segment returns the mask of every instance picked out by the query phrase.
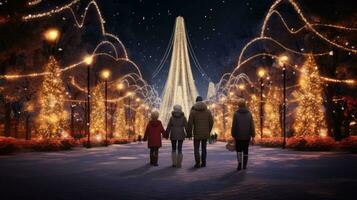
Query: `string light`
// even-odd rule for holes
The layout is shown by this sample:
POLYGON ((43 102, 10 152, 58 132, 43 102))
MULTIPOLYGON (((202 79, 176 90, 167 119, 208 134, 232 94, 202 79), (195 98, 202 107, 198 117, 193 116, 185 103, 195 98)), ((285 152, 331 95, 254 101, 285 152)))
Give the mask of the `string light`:
POLYGON ((63 130, 66 124, 67 113, 64 108, 65 98, 63 95, 65 92, 65 88, 59 72, 60 67, 57 62, 53 56, 49 57, 49 62, 44 69, 50 74, 45 77, 39 91, 39 101, 40 111, 37 116, 38 128, 37 127, 38 136, 45 138, 50 138, 57 137, 60 131, 63 130))
POLYGON ((295 134, 300 136, 315 135, 319 135, 322 130, 326 128, 325 114, 322 109, 323 103, 322 93, 323 91, 323 83, 319 75, 316 63, 312 55, 309 55, 307 59, 302 67, 301 71, 302 71, 299 82, 300 88, 292 94, 297 101, 298 107, 297 105, 294 121, 294 126, 295 134))
MULTIPOLYGON (((357 50, 351 48, 345 47, 341 45, 336 43, 329 39, 324 36, 314 28, 314 25, 309 22, 304 15, 300 8, 294 0, 288 0, 288 1, 290 4, 307 27, 310 30, 314 33, 319 37, 332 45, 343 50, 348 51, 355 53, 357 53, 357 50)), ((264 37, 266 29, 267 24, 275 10, 275 8, 284 0, 276 0, 270 8, 263 22, 263 25, 262 25, 260 37, 264 37)), ((336 25, 332 25, 329 27, 339 27, 336 25)))
POLYGON ((97 3, 95 0, 90 1, 86 7, 84 13, 80 16, 83 16, 81 20, 77 18, 75 13, 72 8, 73 4, 74 5, 81 1, 79 0, 73 0, 73 1, 61 7, 45 12, 34 14, 30 14, 21 18, 25 21, 27 21, 41 18, 46 17, 50 17, 55 14, 60 13, 66 10, 69 10, 72 15, 76 25, 79 28, 83 28, 85 19, 86 19, 88 11, 91 6, 93 6, 98 15, 100 24, 101 32, 104 37, 108 37, 112 38, 119 43, 119 44, 123 50, 124 54, 124 58, 128 59, 128 57, 126 49, 121 40, 116 36, 110 33, 106 32, 105 27, 105 21, 103 17, 102 16, 101 12, 97 3))
POLYGON ((264 106, 264 128, 263 133, 268 135, 263 136, 265 137, 271 137, 269 136, 279 137, 281 136, 280 115, 280 105, 282 100, 281 96, 281 92, 278 87, 274 86, 270 86, 268 91, 264 106))
POLYGON ((42 0, 30 0, 29 2, 28 0, 28 5, 31 6, 37 5, 38 4, 42 2, 42 0))

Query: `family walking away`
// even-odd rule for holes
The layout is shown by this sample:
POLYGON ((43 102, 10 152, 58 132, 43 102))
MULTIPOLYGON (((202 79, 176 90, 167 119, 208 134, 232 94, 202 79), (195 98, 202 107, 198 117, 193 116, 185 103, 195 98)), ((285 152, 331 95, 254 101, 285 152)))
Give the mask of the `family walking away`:
MULTIPOLYGON (((158 166, 159 149, 162 145, 162 138, 170 139, 172 148, 171 154, 172 162, 172 167, 181 168, 182 164, 183 156, 182 148, 185 138, 193 138, 195 165, 194 163, 194 168, 199 168, 206 167, 207 163, 207 142, 211 137, 211 133, 213 126, 213 117, 205 102, 204 104, 202 97, 198 96, 196 99, 196 103, 192 106, 189 116, 188 121, 180 105, 175 105, 165 131, 160 120, 158 111, 153 111, 151 114, 151 118, 147 126, 143 140, 148 142, 148 147, 150 150, 150 164, 154 166, 158 166)), ((236 170, 247 169, 249 143, 254 141, 255 133, 254 121, 251 112, 248 110, 245 99, 238 99, 238 109, 234 114, 232 122, 231 135, 234 140, 234 147, 237 153, 237 159, 238 165, 236 170)))

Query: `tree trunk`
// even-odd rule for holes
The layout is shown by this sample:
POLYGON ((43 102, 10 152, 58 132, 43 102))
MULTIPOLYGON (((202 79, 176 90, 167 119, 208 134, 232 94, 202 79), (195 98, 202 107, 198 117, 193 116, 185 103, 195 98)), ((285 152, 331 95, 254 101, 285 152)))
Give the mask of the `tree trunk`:
POLYGON ((5 137, 9 137, 11 133, 11 103, 7 102, 5 102, 4 104, 5 108, 4 106, 5 113, 4 120, 4 135, 5 137))
POLYGON ((29 113, 26 117, 25 126, 25 138, 26 140, 30 140, 31 138, 30 122, 30 115, 29 113))

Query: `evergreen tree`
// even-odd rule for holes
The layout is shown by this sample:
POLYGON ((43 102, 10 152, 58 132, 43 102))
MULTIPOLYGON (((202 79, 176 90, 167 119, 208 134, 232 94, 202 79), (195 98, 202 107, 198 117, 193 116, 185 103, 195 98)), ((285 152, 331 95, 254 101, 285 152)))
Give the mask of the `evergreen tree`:
POLYGON ((263 131, 264 135, 268 136, 278 137, 283 135, 281 135, 282 129, 281 131, 280 116, 280 105, 282 101, 281 100, 281 94, 279 90, 276 86, 271 86, 268 91, 266 99, 264 106, 264 129, 263 131))
POLYGON ((101 84, 98 84, 94 89, 91 95, 92 96, 91 103, 90 127, 91 133, 92 134, 97 138, 101 138, 101 139, 105 137, 105 99, 103 93, 104 93, 103 88, 101 84))
POLYGON ((61 132, 66 126, 67 113, 65 110, 65 93, 66 93, 64 84, 61 78, 60 68, 57 62, 53 56, 51 56, 47 65, 46 64, 45 71, 49 74, 45 76, 42 84, 39 91, 39 97, 40 111, 37 118, 37 122, 39 123, 38 129, 38 133, 44 138, 51 138, 59 136, 61 132))
POLYGON ((295 134, 300 136, 313 135, 319 135, 320 131, 326 128, 325 115, 323 111, 323 99, 322 95, 323 89, 323 83, 319 75, 319 71, 313 56, 309 55, 306 60, 301 69, 301 74, 299 82, 299 89, 295 92, 293 94, 298 104, 295 114, 294 126, 295 134))
POLYGON ((250 111, 251 111, 253 118, 253 120, 255 124, 255 129, 256 135, 260 137, 261 136, 260 131, 260 100, 256 95, 252 95, 248 105, 250 111))
POLYGON ((145 107, 142 106, 138 106, 140 107, 136 109, 135 116, 135 120, 134 124, 135 130, 135 135, 137 136, 139 135, 144 136, 146 125, 145 111, 145 107))
POLYGON ((125 105, 123 100, 121 100, 120 102, 119 100, 117 107, 114 117, 115 122, 115 126, 114 137, 119 138, 128 138, 128 131, 126 127, 125 118, 126 120, 125 109, 125 105))

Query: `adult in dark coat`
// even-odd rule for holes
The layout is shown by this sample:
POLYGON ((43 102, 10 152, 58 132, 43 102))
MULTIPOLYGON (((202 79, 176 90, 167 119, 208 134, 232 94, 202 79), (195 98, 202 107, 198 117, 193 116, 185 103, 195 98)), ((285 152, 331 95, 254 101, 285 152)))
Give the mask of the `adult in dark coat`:
POLYGON ((249 144, 252 138, 254 141, 255 133, 255 127, 253 119, 251 112, 247 109, 246 105, 246 101, 243 99, 239 99, 238 102, 238 109, 234 114, 232 122, 232 126, 231 133, 232 136, 235 140, 237 155, 238 166, 237 169, 239 172, 242 168, 242 161, 243 163, 243 169, 246 169, 248 160, 248 154, 249 144))
POLYGON ((165 132, 165 131, 160 120, 158 120, 159 114, 156 110, 151 113, 151 119, 146 128, 144 139, 144 141, 148 141, 148 147, 150 150, 150 164, 154 166, 158 166, 158 151, 162 144, 161 139, 162 141, 162 136, 165 132))
POLYGON ((196 162, 194 166, 195 168, 204 167, 206 166, 207 146, 207 140, 210 136, 211 131, 213 126, 213 117, 211 113, 208 109, 206 103, 202 102, 203 98, 199 96, 196 98, 196 102, 195 104, 192 108, 190 114, 188 124, 188 137, 191 137, 193 131, 194 143, 194 148, 195 162, 196 162), (201 143, 202 155, 200 156, 199 148, 201 143))
POLYGON ((185 139, 186 135, 187 124, 187 120, 183 112, 182 113, 182 108, 180 105, 176 105, 175 104, 173 112, 172 110, 172 115, 167 126, 166 132, 167 136, 165 137, 170 138, 172 146, 172 155, 171 153, 172 161, 172 167, 176 167, 180 168, 181 166, 182 161, 183 157, 182 150, 183 140, 185 139))

